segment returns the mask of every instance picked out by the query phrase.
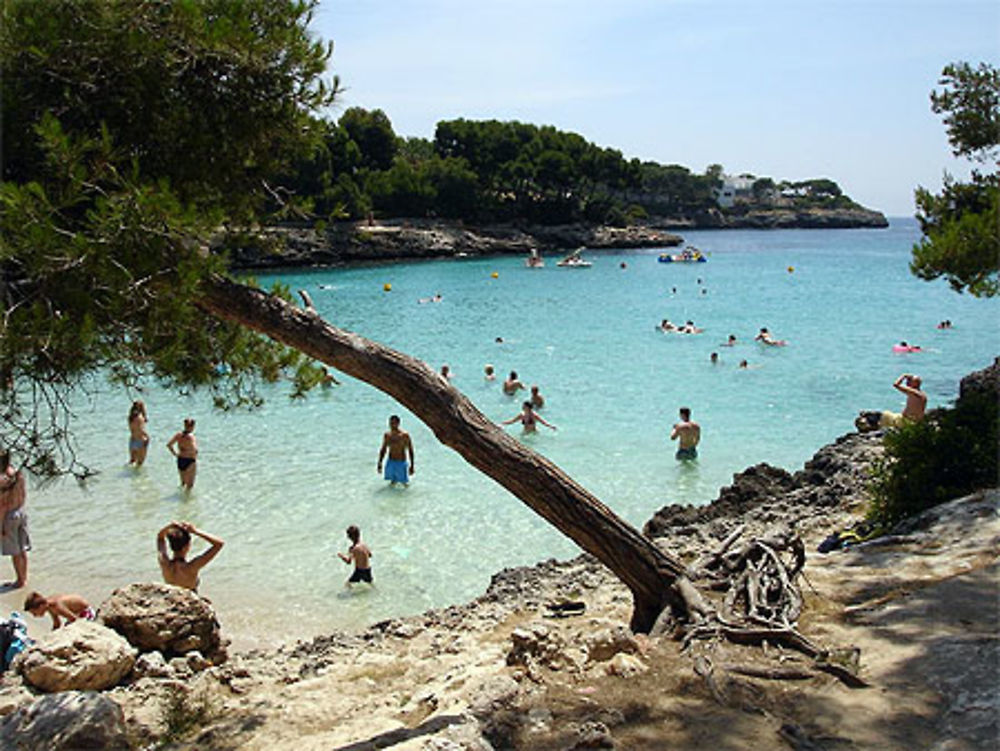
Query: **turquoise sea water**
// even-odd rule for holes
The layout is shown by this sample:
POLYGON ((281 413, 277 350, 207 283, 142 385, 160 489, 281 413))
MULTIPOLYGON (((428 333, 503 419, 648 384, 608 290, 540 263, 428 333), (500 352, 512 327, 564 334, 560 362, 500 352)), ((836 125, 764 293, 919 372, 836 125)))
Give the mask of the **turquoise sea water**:
MULTIPOLYGON (((902 408, 891 382, 903 371, 922 375, 932 407, 954 399, 959 377, 992 361, 1000 351, 999 302, 973 299, 911 277, 906 264, 918 231, 912 220, 899 220, 887 230, 687 232, 683 236, 710 256, 706 264, 658 264, 656 250, 589 253, 592 269, 557 269, 553 255, 542 270, 530 270, 516 257, 397 264, 268 276, 310 292, 318 309, 331 322, 453 371, 455 384, 495 421, 515 416, 520 402, 483 379, 483 365, 493 363, 500 379, 513 368, 526 384, 538 384, 548 402, 542 414, 560 429, 525 438, 629 521, 639 526, 665 503, 707 503, 743 467, 764 461, 795 470, 821 445, 850 430, 858 409, 902 408), (697 462, 677 463, 667 437, 680 405, 689 405, 704 431, 697 462), (664 317, 705 327, 701 335, 664 335, 653 328, 664 317), (789 344, 768 349, 750 340, 762 325, 789 344), (925 347, 922 353, 895 355, 891 346, 902 339, 925 347), (736 348, 719 347, 731 332, 739 338, 736 348), (934 328, 945 317, 955 324, 948 332, 934 328), (418 304, 439 291, 442 303, 418 304)), ((183 397, 153 388, 145 393, 153 442, 145 468, 128 470, 126 416, 132 395, 106 391, 78 407, 76 422, 84 460, 103 471, 83 489, 71 480, 30 490, 31 586, 44 591, 78 591, 97 604, 114 588, 130 581, 159 578, 153 536, 166 521, 183 517, 227 540, 223 553, 203 573, 202 592, 216 603, 225 630, 241 646, 305 636, 467 600, 483 592, 491 574, 504 567, 576 554, 576 547, 506 492, 435 441, 430 431, 386 396, 346 376, 342 385, 293 403, 280 388, 257 413, 213 413, 207 394, 183 397), (387 416, 399 412, 415 443, 417 473, 407 489, 388 488, 374 469, 387 416), (200 453, 197 486, 189 499, 178 493, 175 466, 164 445, 187 415, 197 418, 200 453), (349 570, 334 554, 347 548, 344 527, 358 524, 374 552, 375 589, 344 590, 349 570)), ((0 594, 0 608, 20 607, 22 594, 0 594)))

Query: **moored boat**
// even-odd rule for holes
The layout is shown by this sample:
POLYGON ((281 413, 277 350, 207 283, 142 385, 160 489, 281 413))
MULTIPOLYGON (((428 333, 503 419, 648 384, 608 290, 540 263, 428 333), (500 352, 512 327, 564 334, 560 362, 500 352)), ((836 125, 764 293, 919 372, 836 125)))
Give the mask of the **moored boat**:
POLYGON ((674 254, 664 253, 659 256, 659 262, 666 263, 703 263, 708 261, 705 255, 697 248, 693 246, 689 246, 679 253, 674 254))
POLYGON ((570 253, 561 260, 557 262, 557 266, 568 268, 588 268, 592 266, 591 262, 584 259, 580 254, 583 248, 578 248, 570 253))

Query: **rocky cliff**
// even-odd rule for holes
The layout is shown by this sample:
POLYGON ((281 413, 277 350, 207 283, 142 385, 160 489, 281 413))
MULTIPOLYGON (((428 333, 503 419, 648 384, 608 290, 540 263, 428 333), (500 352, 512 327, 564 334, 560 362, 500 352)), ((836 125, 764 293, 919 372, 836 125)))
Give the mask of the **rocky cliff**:
POLYGON ((771 208, 767 209, 752 209, 736 212, 725 212, 715 209, 685 219, 665 218, 650 222, 655 226, 666 229, 833 229, 858 228, 885 228, 890 224, 883 213, 863 208, 847 209, 819 209, 771 208))
POLYGON ((532 251, 566 251, 583 246, 592 249, 602 249, 677 246, 683 239, 659 228, 641 227, 614 228, 577 225, 520 228, 512 226, 470 227, 461 224, 420 220, 387 222, 338 224, 322 230, 297 227, 267 228, 230 251, 232 266, 242 269, 335 266, 349 263, 509 254, 527 254, 532 251))

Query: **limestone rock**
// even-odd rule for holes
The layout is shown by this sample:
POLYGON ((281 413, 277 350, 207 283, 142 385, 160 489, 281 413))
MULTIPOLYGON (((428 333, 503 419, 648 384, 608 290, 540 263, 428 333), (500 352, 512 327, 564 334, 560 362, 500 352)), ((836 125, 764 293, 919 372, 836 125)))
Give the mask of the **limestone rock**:
POLYGON ((634 654, 640 652, 639 643, 631 632, 623 626, 617 626, 596 632, 587 638, 587 648, 589 661, 602 662, 610 659, 616 655, 623 652, 634 654))
POLYGON ((513 630, 511 637, 512 646, 506 658, 506 663, 511 666, 518 665, 530 667, 534 663, 546 665, 553 668, 559 668, 566 661, 563 654, 564 643, 558 632, 551 629, 544 623, 534 622, 513 630))
POLYGON ((128 751, 129 747, 122 710, 113 700, 95 692, 70 691, 42 697, 6 717, 0 727, 0 748, 16 751, 79 751, 83 749, 100 749, 104 751, 128 751))
POLYGON ((991 365, 979 371, 973 372, 961 379, 959 393, 959 400, 971 398, 975 394, 991 395, 995 398, 1000 399, 1000 357, 997 357, 991 365))
POLYGON ((606 666, 608 674, 624 678, 630 678, 647 671, 648 667, 644 662, 634 655, 619 652, 613 656, 606 666))
POLYGON ((77 621, 45 635, 20 655, 15 664, 17 669, 32 686, 47 692, 75 690, 104 690, 117 684, 132 670, 137 652, 127 641, 114 631, 100 624, 87 621, 77 621))
POLYGON ((133 672, 137 677, 165 678, 173 676, 173 671, 161 653, 157 651, 151 651, 140 655, 136 661, 133 672))
POLYGON ((211 603, 190 590, 165 584, 137 583, 116 590, 99 608, 103 623, 121 634, 134 646, 143 651, 157 650, 167 655, 178 655, 197 650, 214 664, 220 664, 226 657, 219 624, 211 603))
POLYGON ((607 726, 599 722, 584 722, 577 730, 577 735, 578 739, 574 745, 570 747, 570 751, 581 751, 584 749, 615 749, 615 742, 607 726))
POLYGON ((36 696, 24 685, 23 681, 12 682, 8 681, 3 681, 0 690, 0 719, 35 700, 36 696))

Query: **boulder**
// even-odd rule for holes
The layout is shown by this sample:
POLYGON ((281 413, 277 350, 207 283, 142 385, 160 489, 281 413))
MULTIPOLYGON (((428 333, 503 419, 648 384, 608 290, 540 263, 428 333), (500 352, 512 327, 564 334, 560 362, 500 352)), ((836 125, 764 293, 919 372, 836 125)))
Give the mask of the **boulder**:
POLYGON ((512 646, 506 657, 506 663, 511 666, 520 665, 529 667, 533 664, 541 664, 557 669, 568 661, 563 652, 565 645, 559 633, 550 629, 545 623, 533 622, 514 629, 511 634, 512 646))
POLYGON ((624 678, 631 678, 647 671, 648 667, 642 660, 633 655, 620 652, 613 656, 608 662, 606 666, 606 670, 608 674, 624 678))
POLYGON ((137 654, 136 650, 116 632, 100 624, 87 621, 76 621, 43 636, 17 658, 15 666, 29 684, 45 692, 104 690, 117 684, 132 670, 137 654))
POLYGON ((95 692, 71 691, 44 696, 8 715, 0 726, 0 748, 16 751, 79 751, 83 749, 100 749, 104 751, 126 751, 130 749, 122 710, 113 700, 95 692))
POLYGON ((125 637, 130 643, 141 651, 159 651, 167 655, 180 655, 197 650, 215 665, 224 662, 226 655, 218 621, 211 603, 190 590, 165 584, 135 583, 114 591, 100 607, 101 621, 125 637))
POLYGON ((595 662, 602 662, 610 659, 620 652, 635 654, 640 652, 640 646, 634 635, 625 626, 617 626, 601 630, 587 637, 587 651, 589 660, 595 662))
POLYGON ((993 398, 1000 399, 1000 357, 997 357, 991 365, 979 371, 973 372, 961 379, 959 393, 959 401, 969 399, 976 395, 992 396, 993 398))

